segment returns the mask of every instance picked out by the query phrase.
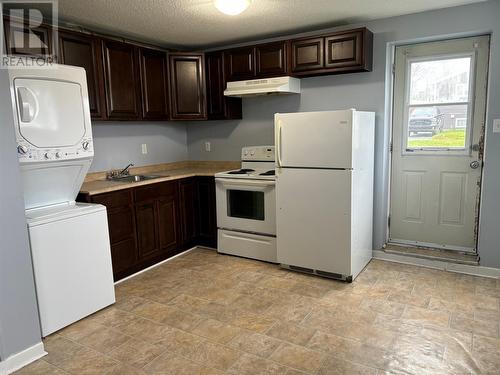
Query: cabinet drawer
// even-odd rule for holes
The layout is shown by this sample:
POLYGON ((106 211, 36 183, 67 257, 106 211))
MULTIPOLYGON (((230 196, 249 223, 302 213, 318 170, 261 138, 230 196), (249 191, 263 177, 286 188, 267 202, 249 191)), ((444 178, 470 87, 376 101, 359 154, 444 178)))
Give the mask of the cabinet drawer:
POLYGON ((127 189, 128 190, 123 190, 107 193, 96 195, 91 198, 93 203, 98 203, 103 205, 107 207, 108 209, 117 207, 121 207, 130 205, 132 201, 131 190, 127 189))
POLYGON ((164 183, 156 183, 142 187, 136 188, 134 193, 136 202, 140 202, 144 201, 157 199, 162 196, 175 195, 177 187, 177 182, 166 182, 164 183))
POLYGON ((117 208, 108 210, 108 224, 109 228, 110 240, 112 244, 122 241, 129 238, 133 238, 135 230, 134 227, 134 217, 133 212, 131 207, 125 206, 126 207, 117 208))

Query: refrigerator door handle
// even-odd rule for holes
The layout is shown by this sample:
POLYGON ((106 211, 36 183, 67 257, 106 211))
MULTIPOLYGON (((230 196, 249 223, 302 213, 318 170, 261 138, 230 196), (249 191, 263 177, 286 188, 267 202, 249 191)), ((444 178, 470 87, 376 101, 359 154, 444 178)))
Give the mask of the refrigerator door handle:
POLYGON ((278 131, 278 135, 276 143, 276 151, 277 157, 278 167, 281 167, 282 166, 281 155, 281 147, 282 135, 282 131, 281 120, 278 120, 277 125, 278 131))

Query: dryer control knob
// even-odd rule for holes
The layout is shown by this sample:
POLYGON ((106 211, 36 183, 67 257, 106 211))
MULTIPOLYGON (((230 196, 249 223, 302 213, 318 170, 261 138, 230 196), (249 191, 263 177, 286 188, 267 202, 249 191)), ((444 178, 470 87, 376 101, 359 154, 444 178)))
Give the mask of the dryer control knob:
POLYGON ((26 154, 28 152, 28 148, 25 146, 21 145, 20 144, 17 148, 18 153, 22 155, 26 154))
POLYGON ((88 150, 90 146, 90 142, 86 141, 85 140, 82 144, 82 146, 84 150, 88 150))

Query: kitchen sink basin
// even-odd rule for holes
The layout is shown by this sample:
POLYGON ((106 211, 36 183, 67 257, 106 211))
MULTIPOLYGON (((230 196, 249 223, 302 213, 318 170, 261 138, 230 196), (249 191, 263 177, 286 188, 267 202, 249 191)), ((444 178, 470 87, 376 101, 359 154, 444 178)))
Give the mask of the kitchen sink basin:
POLYGON ((114 181, 125 182, 137 182, 155 179, 165 177, 169 177, 167 176, 147 175, 129 175, 125 176, 119 176, 110 178, 110 180, 114 181))

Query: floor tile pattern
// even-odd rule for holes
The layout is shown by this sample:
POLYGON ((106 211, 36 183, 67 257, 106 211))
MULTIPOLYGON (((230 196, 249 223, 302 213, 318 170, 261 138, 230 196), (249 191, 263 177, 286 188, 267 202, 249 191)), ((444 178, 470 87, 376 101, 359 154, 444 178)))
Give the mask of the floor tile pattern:
POLYGON ((500 281, 393 263, 373 260, 357 279, 351 284, 290 272, 271 264, 218 254, 211 250, 197 249, 115 286, 118 303, 46 338, 44 342, 48 355, 19 371, 17 375, 38 374, 101 374, 105 375, 192 374, 214 375, 221 374, 469 374, 500 374, 500 281))

